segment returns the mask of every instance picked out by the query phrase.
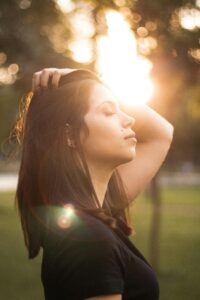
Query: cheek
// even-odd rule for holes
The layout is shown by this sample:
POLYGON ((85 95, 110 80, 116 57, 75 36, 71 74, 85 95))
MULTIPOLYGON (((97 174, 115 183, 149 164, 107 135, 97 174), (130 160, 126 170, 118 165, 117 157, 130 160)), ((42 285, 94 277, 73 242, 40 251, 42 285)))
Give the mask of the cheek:
POLYGON ((112 132, 110 128, 103 126, 103 124, 101 125, 96 126, 96 124, 93 125, 93 126, 89 128, 90 131, 88 136, 85 138, 84 143, 84 147, 90 148, 92 149, 96 149, 104 147, 105 148, 108 141, 108 145, 111 141, 112 136, 112 132))
POLYGON ((114 149, 116 150, 123 146, 123 141, 121 129, 118 120, 114 119, 108 119, 103 116, 104 117, 92 118, 93 119, 86 118, 85 121, 89 129, 89 136, 85 137, 82 138, 83 143, 82 144, 84 149, 87 153, 91 153, 96 154, 101 152, 102 155, 104 151, 108 156, 109 152, 114 155, 113 151, 114 149))
POLYGON ((94 116, 86 118, 85 117, 85 121, 89 129, 89 134, 88 138, 85 139, 92 142, 97 141, 95 142, 102 142, 106 142, 107 140, 112 138, 115 139, 119 138, 120 134, 120 127, 119 120, 112 118, 107 117, 100 115, 102 116, 96 115, 98 116, 94 116))

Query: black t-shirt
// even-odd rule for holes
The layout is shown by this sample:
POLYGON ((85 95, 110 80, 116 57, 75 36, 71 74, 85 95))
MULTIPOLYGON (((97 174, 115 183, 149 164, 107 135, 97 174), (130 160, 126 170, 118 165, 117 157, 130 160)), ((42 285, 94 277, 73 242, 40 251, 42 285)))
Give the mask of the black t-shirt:
POLYGON ((45 300, 82 300, 86 298, 111 294, 122 294, 122 300, 159 300, 159 285, 155 273, 150 265, 140 252, 129 239, 120 229, 114 230, 109 227, 96 217, 84 212, 73 214, 67 223, 58 220, 58 224, 48 228, 43 245, 43 253, 41 273, 41 278, 44 289, 45 300))

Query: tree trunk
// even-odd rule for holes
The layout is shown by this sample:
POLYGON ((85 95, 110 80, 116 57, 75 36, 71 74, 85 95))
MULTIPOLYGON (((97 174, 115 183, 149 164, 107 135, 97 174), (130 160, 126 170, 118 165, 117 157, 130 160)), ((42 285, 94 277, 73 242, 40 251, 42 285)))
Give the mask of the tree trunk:
POLYGON ((152 214, 151 224, 150 231, 149 252, 150 262, 155 271, 158 272, 159 270, 159 258, 160 250, 159 252, 160 238, 161 217, 161 204, 160 189, 158 183, 158 175, 157 175, 152 179, 150 187, 150 194, 152 202, 153 209, 152 214))

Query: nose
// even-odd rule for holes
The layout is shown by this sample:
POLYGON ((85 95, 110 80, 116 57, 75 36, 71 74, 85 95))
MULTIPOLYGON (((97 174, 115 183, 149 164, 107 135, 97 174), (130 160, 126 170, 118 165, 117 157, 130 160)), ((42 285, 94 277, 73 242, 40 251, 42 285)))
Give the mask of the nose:
POLYGON ((132 128, 135 123, 135 118, 129 115, 124 112, 123 113, 124 118, 123 121, 123 125, 124 127, 128 127, 132 128))

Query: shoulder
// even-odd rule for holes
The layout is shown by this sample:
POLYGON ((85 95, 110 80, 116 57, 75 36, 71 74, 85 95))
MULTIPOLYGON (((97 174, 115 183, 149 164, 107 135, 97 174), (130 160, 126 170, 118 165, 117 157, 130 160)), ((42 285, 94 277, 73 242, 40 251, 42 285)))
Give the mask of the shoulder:
POLYGON ((110 245, 114 246, 116 243, 116 237, 112 229, 108 225, 104 224, 101 220, 94 216, 88 213, 81 211, 74 211, 69 214, 61 210, 60 211, 54 212, 51 216, 46 233, 46 241, 51 243, 52 247, 52 242, 61 243, 67 243, 68 246, 76 246, 87 243, 88 244, 95 243, 99 245, 99 247, 104 246, 108 247, 110 245))
POLYGON ((74 215, 70 223, 69 221, 67 227, 61 226, 62 222, 57 220, 56 224, 48 230, 45 240, 43 250, 45 260, 52 261, 62 262, 62 264, 69 265, 73 268, 74 264, 84 266, 85 269, 93 269, 94 266, 99 269, 105 268, 124 269, 124 264, 125 264, 120 245, 115 235, 111 229, 99 219, 87 213, 82 213, 82 212, 74 215), (86 261, 88 266, 85 266, 86 261))

